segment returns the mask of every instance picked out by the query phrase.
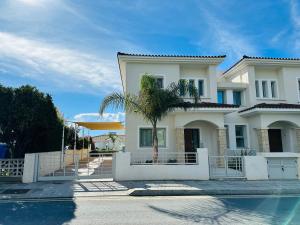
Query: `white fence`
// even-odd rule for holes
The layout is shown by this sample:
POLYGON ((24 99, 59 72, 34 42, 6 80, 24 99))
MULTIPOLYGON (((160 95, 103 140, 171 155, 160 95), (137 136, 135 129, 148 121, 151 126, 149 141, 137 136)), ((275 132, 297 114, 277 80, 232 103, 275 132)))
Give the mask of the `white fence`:
POLYGON ((23 173, 24 161, 24 159, 0 159, 0 178, 3 177, 22 177, 23 173))
POLYGON ((162 152, 158 154, 157 160, 149 159, 149 156, 143 152, 133 152, 135 153, 131 153, 131 165, 140 165, 153 164, 174 165, 181 165, 198 164, 198 154, 195 152, 186 153, 184 152, 162 152))
POLYGON ((215 178, 243 178, 245 177, 244 168, 244 157, 242 156, 209 156, 210 177, 210 178, 214 179, 215 178))
POLYGON ((184 158, 184 154, 181 154, 182 163, 171 163, 167 157, 160 159, 158 164, 148 163, 131 164, 133 162, 144 162, 144 160, 131 160, 131 152, 118 152, 115 156, 113 162, 113 176, 116 181, 133 180, 208 180, 209 178, 208 155, 207 148, 197 149, 197 154, 194 155, 196 158, 194 163, 186 162, 186 158, 184 158), (166 161, 168 163, 162 163, 166 161))

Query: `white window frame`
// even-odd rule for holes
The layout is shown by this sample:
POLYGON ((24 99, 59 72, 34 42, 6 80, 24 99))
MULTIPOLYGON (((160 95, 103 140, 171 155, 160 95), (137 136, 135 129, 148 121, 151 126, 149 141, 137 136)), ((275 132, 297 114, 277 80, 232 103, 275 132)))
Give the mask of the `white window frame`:
MULTIPOLYGON (((279 99, 279 95, 278 80, 276 79, 255 79, 255 83, 257 80, 259 84, 259 97, 256 96, 256 99, 265 100, 265 99, 270 100, 277 100, 279 99), (267 97, 263 97, 263 87, 262 82, 265 81, 267 82, 267 97), (271 82, 275 82, 275 87, 276 97, 272 97, 272 95, 271 82)), ((255 89, 256 89, 256 85, 255 84, 255 89)), ((255 96, 256 94, 256 90, 255 91, 255 96)))
POLYGON ((299 83, 300 81, 300 77, 298 77, 296 78, 297 82, 297 86, 298 100, 298 104, 300 101, 300 87, 299 83))
POLYGON ((229 149, 230 149, 230 135, 229 131, 230 127, 229 124, 224 124, 224 128, 226 129, 225 134, 226 132, 225 136, 226 134, 226 140, 227 144, 226 142, 226 148, 229 149))
POLYGON ((242 149, 251 147, 249 145, 249 137, 250 139, 249 132, 249 128, 248 124, 244 123, 236 123, 238 124, 233 124, 234 132, 234 141, 235 149, 233 150, 238 150, 242 149), (245 145, 245 147, 243 148, 237 147, 236 138, 237 138, 236 135, 236 126, 245 126, 245 133, 246 137, 244 137, 245 145))
POLYGON ((234 104, 234 96, 233 92, 241 92, 241 103, 240 107, 243 106, 247 105, 244 103, 246 102, 245 95, 245 91, 240 89, 233 89, 232 92, 232 104, 234 104))
MULTIPOLYGON (((154 77, 155 78, 163 78, 163 89, 167 88, 166 87, 166 78, 165 80, 166 76, 163 74, 154 74, 146 72, 141 74, 140 73, 139 80, 139 86, 141 82, 141 80, 143 75, 145 75, 145 73, 154 77)), ((141 87, 140 88, 141 90, 141 87)))
MULTIPOLYGON (((144 125, 146 126, 138 126, 137 133, 137 137, 138 139, 137 144, 137 148, 140 149, 145 150, 143 149, 148 150, 152 149, 152 145, 151 147, 141 147, 140 144, 140 129, 144 129, 143 128, 148 129, 150 129, 148 128, 153 129, 153 127, 148 125, 144 125)), ((162 150, 168 149, 169 144, 167 143, 169 143, 168 130, 168 126, 157 126, 157 129, 162 128, 164 128, 166 131, 166 146, 164 147, 157 147, 160 149, 164 149, 162 150)))
MULTIPOLYGON (((179 80, 187 80, 185 81, 189 82, 189 80, 194 80, 196 88, 198 89, 199 88, 198 84, 200 79, 201 80, 203 81, 203 96, 198 96, 201 98, 207 98, 207 78, 191 77, 180 77, 179 80)), ((185 98, 190 98, 189 94, 186 93, 184 96, 181 97, 185 98)), ((198 91, 197 94, 199 93, 198 91)))

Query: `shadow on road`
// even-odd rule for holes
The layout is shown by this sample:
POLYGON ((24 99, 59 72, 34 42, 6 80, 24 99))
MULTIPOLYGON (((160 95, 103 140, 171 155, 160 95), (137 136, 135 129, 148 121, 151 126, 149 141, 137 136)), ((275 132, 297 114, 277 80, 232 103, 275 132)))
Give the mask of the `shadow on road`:
POLYGON ((164 214, 166 214, 171 217, 188 222, 202 223, 207 224, 299 224, 300 218, 300 197, 295 198, 285 197, 281 197, 265 198, 261 197, 243 198, 218 198, 212 197, 206 200, 202 199, 199 201, 194 201, 187 203, 183 203, 176 206, 172 206, 148 205, 148 207, 157 212, 164 214))

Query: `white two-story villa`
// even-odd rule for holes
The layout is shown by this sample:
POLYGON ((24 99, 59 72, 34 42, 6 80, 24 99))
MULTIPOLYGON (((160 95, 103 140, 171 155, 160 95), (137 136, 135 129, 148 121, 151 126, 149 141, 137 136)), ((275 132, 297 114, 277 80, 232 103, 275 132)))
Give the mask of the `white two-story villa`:
MULTIPOLYGON (((287 152, 300 153, 300 59, 286 58, 274 58, 252 57, 245 56, 239 61, 222 74, 218 72, 218 67, 224 60, 226 56, 185 56, 163 55, 145 55, 118 53, 118 59, 124 92, 137 93, 140 87, 140 79, 143 74, 148 73, 156 77, 162 88, 166 87, 172 82, 177 82, 183 78, 197 87, 201 101, 196 107, 190 108, 186 111, 178 109, 171 113, 158 125, 159 147, 159 152, 192 152, 201 147, 207 148, 209 156, 228 155, 235 154, 241 150, 252 151, 259 153, 287 152)), ((142 152, 151 155, 151 143, 152 137, 151 126, 135 114, 126 114, 126 150, 132 152, 142 152)), ((183 94, 183 98, 189 101, 189 97, 183 94)))

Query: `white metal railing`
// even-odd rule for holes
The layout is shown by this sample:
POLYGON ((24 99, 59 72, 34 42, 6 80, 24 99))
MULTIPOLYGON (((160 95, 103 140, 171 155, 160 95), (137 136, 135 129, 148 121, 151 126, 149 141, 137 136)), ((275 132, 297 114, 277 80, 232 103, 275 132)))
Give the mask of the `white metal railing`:
POLYGON ((113 153, 91 153, 91 152, 81 159, 79 154, 65 154, 62 165, 60 161, 59 155, 54 155, 44 156, 48 160, 44 160, 41 156, 39 157, 38 176, 39 180, 65 180, 92 178, 112 178, 112 163, 113 153))
POLYGON ((247 148, 242 148, 244 149, 227 149, 226 154, 229 156, 255 156, 256 154, 256 150, 247 148))
POLYGON ((159 165, 157 164, 166 165, 191 165, 198 164, 198 156, 197 152, 192 152, 188 153, 184 152, 162 152, 158 154, 157 160, 153 160, 152 154, 146 154, 142 152, 138 152, 134 153, 131 153, 131 165, 159 165))
POLYGON ((0 177, 21 177, 23 174, 24 163, 24 159, 0 159, 0 177))

